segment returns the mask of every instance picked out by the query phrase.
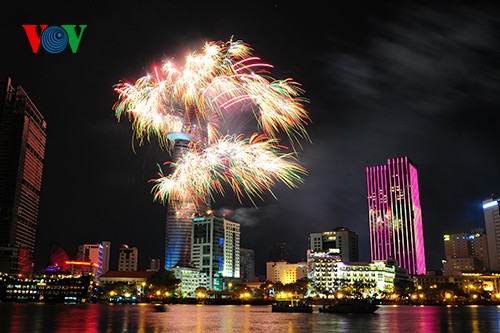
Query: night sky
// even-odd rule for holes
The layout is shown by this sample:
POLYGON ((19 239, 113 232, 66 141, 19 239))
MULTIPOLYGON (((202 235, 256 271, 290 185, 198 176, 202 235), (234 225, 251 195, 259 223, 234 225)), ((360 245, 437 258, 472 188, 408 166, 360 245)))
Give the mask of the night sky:
POLYGON ((353 1, 316 5, 306 2, 298 6, 289 3, 260 5, 244 2, 198 4, 164 1, 151 5, 139 1, 96 4, 89 2, 16 1, 0 12, 0 79, 11 77, 15 85, 22 85, 47 121, 47 140, 36 246, 36 266, 38 270, 48 264, 50 242, 58 242, 73 257, 79 244, 112 241, 112 267, 117 267, 117 249, 123 243, 139 248, 139 269, 146 269, 148 257, 164 259, 166 207, 153 201, 149 180, 156 177, 157 165, 169 159, 154 141, 141 146, 133 142, 129 120, 117 121, 112 108, 118 97, 112 86, 122 80, 133 82, 166 59, 171 59, 181 67, 187 54, 198 50, 208 41, 242 40, 251 45, 262 60, 273 65, 272 76, 278 79, 292 78, 303 86, 312 123, 306 127, 312 143, 304 142, 298 158, 309 173, 297 190, 281 185, 273 189, 278 199, 268 196, 255 207, 245 202, 241 205, 231 193, 217 199, 213 207, 242 225, 241 246, 255 250, 258 273, 265 274, 265 264, 272 244, 287 243, 291 249, 289 261, 305 259, 308 234, 345 226, 359 234, 360 260, 369 261, 368 219, 365 166, 385 164, 388 158, 407 156, 418 166, 427 263, 428 269, 439 269, 444 255, 442 237, 445 233, 469 232, 474 227, 484 227, 482 200, 500 191, 499 105, 500 99, 500 7, 479 3, 432 6, 407 2, 386 3, 353 1), (43 50, 33 54, 22 24, 87 24, 77 54, 66 51, 51 55, 43 50))

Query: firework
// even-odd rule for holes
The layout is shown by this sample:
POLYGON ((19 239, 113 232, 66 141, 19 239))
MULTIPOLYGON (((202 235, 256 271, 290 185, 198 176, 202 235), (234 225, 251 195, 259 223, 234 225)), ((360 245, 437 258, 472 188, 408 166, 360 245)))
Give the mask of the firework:
POLYGON ((271 192, 276 182, 281 182, 292 188, 301 182, 306 170, 299 165, 295 157, 295 146, 301 139, 309 139, 305 126, 309 123, 309 116, 303 105, 307 101, 299 84, 291 79, 275 80, 269 74, 273 66, 252 55, 253 49, 244 42, 231 40, 227 42, 207 42, 201 52, 188 55, 184 67, 179 68, 171 61, 166 62, 152 74, 138 79, 135 84, 119 83, 114 87, 120 98, 113 107, 118 120, 127 115, 132 124, 134 136, 141 144, 153 136, 157 136, 162 147, 172 148, 179 133, 191 143, 179 159, 169 164, 172 168, 171 174, 165 175, 161 169, 153 189, 155 199, 164 203, 185 202, 204 202, 216 193, 224 194, 224 184, 228 185, 239 198, 262 198, 262 194, 267 191, 271 192), (223 123, 225 115, 235 109, 247 109, 253 112, 260 132, 247 139, 238 134, 223 136, 218 132, 219 125, 223 123), (289 138, 294 153, 281 153, 288 148, 280 144, 277 136, 282 132, 289 138))

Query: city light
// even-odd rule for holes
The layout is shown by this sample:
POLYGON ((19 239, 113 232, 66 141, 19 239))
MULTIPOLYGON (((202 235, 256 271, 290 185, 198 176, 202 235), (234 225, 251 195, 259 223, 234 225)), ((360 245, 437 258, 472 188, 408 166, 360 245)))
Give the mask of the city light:
POLYGON ((498 201, 494 200, 496 201, 493 201, 483 204, 483 209, 492 208, 490 207, 496 206, 498 205, 498 201))

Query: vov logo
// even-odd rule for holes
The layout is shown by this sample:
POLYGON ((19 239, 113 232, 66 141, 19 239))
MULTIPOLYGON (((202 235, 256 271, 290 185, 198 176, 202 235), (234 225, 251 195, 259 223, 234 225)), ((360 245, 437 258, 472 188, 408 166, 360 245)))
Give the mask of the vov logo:
POLYGON ((25 31, 33 53, 38 53, 40 46, 47 52, 54 54, 59 53, 66 49, 69 44, 72 53, 76 53, 78 49, 85 29, 88 25, 79 25, 79 34, 76 30, 77 25, 63 25, 59 26, 37 25, 22 25, 25 31), (37 33, 37 27, 40 27, 40 34, 37 33))

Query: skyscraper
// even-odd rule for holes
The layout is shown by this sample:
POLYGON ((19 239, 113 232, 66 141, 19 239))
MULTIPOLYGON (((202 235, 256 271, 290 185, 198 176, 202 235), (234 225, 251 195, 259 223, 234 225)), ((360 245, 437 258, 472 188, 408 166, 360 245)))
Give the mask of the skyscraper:
POLYGON ((192 254, 192 263, 210 278, 209 285, 210 289, 221 290, 224 278, 240 278, 240 227, 239 223, 230 221, 223 217, 218 217, 210 215, 193 219, 192 254))
POLYGON ((43 117, 22 87, 13 85, 10 78, 0 86, 0 246, 0 272, 27 275, 32 271, 42 178, 42 174, 46 140, 46 123, 43 117))
POLYGON ((397 260, 399 265, 407 270, 410 275, 419 275, 426 274, 426 267, 421 209, 417 167, 408 157, 388 158, 387 165, 375 166, 368 166, 366 170, 368 201, 370 248, 371 261, 385 260, 392 259, 397 260))
MULTIPOLYGON (((208 197, 205 204, 202 199, 195 202, 181 202, 169 203, 167 210, 167 214, 165 244, 165 270, 177 266, 189 266, 191 255, 191 237, 193 222, 193 218, 204 215, 210 208, 210 202, 208 197)), ((174 162, 171 172, 175 171, 175 164, 182 156, 184 152, 189 149, 192 140, 204 143, 203 138, 207 138, 207 126, 200 119, 198 124, 193 114, 185 119, 187 132, 190 133, 172 133, 168 135, 168 139, 173 143, 172 161, 174 162)))
POLYGON ((331 231, 327 231, 319 233, 311 233, 309 237, 309 249, 312 252, 322 252, 335 253, 340 256, 343 262, 355 262, 359 261, 358 235, 354 232, 344 227, 336 227, 331 231))
POLYGON ((483 201, 483 209, 485 221, 485 225, 488 248, 490 270, 495 271, 500 271, 500 213, 499 208, 500 198, 495 198, 491 197, 483 201))

